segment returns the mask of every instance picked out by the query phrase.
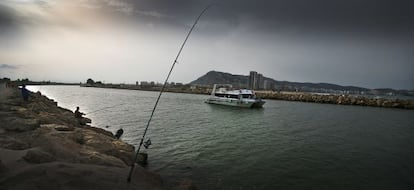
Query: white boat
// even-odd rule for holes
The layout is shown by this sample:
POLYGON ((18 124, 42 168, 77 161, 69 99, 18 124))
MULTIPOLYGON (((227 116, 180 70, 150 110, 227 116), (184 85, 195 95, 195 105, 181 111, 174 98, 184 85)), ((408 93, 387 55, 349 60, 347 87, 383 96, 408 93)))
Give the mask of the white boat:
MULTIPOLYGON (((215 84, 212 91, 211 96, 204 102, 211 104, 217 104, 222 105, 239 107, 254 108, 261 108, 265 102, 259 98, 257 98, 253 90, 244 89, 234 90, 228 90, 227 88, 223 87, 217 88, 217 84, 215 84)), ((231 85, 219 85, 222 86, 230 86, 231 89, 231 85)))

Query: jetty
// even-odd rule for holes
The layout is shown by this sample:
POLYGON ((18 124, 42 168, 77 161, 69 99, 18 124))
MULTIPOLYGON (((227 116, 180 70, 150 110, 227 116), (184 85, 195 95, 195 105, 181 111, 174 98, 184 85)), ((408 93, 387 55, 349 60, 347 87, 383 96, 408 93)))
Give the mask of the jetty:
MULTIPOLYGON (((371 97, 354 94, 330 94, 306 92, 280 91, 274 91, 256 90, 255 92, 258 98, 267 99, 287 101, 292 101, 316 103, 346 105, 366 106, 375 107, 389 108, 410 109, 414 109, 414 99, 383 98, 372 96, 371 97)), ((213 89, 211 86, 202 86, 190 85, 170 85, 166 87, 165 92, 194 94, 210 95, 213 89)), ((161 87, 156 85, 154 86, 130 85, 120 84, 116 85, 112 84, 104 84, 100 83, 98 84, 91 84, 79 85, 83 87, 108 88, 149 91, 159 91, 161 87)))
POLYGON ((133 160, 135 152, 135 147, 116 138, 111 132, 88 125, 81 125, 71 110, 59 107, 55 101, 48 98, 39 92, 35 93, 31 92, 28 102, 23 100, 18 87, 6 88, 6 85, 0 83, 0 189, 4 190, 55 189, 99 189, 103 190, 124 189, 146 189, 150 190, 169 189, 195 189, 190 180, 185 180, 176 187, 166 187, 159 174, 151 172, 139 165, 135 167, 133 178, 128 184, 126 178, 133 160))
POLYGON ((372 98, 364 96, 353 95, 343 94, 320 94, 301 92, 285 92, 263 91, 256 91, 257 96, 264 99, 269 99, 289 101, 307 102, 328 104, 347 105, 367 106, 374 107, 392 108, 409 109, 414 109, 414 99, 396 99, 376 98, 372 98))

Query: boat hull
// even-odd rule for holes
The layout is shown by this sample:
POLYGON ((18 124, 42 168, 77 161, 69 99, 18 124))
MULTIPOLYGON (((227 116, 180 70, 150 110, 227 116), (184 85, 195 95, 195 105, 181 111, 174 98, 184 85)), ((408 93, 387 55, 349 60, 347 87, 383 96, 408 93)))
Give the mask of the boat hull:
POLYGON ((260 101, 253 103, 254 104, 250 107, 255 108, 262 108, 265 103, 265 101, 260 100, 260 101))
POLYGON ((241 100, 237 99, 223 98, 215 97, 211 97, 205 101, 205 103, 221 105, 237 107, 250 108, 261 108, 265 102, 265 101, 260 100, 244 99, 241 100))

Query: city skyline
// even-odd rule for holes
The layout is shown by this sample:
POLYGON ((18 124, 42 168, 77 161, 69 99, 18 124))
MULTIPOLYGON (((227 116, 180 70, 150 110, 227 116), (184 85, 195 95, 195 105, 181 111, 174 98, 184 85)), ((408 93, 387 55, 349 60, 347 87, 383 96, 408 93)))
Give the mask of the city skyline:
MULTIPOLYGON (((227 72, 235 74, 246 75, 253 70, 276 80, 296 82, 331 83, 346 86, 358 86, 368 88, 414 89, 414 58, 412 54, 414 50, 414 26, 410 24, 414 16, 412 3, 408 1, 368 0, 363 2, 352 0, 344 2, 321 0, 311 2, 295 1, 246 1, 222 0, 217 2, 199 21, 172 74, 170 81, 188 83, 211 70, 227 72)), ((164 81, 178 49, 196 16, 209 2, 198 0, 159 1, 137 0, 90 0, 59 1, 51 0, 5 0, 0 3, 0 73, 0 77, 19 78, 27 78, 40 81, 83 82, 88 78, 113 83, 134 83, 138 81, 164 81)))

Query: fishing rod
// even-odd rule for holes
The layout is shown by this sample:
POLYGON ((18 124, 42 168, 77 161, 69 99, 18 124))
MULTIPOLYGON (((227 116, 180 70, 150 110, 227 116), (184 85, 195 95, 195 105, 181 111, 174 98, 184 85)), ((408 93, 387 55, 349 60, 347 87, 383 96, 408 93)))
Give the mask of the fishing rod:
POLYGON ((152 111, 150 117, 148 121, 142 137, 133 161, 127 178, 128 184, 131 180, 132 175, 135 165, 135 163, 138 157, 140 149, 144 142, 143 142, 153 116, 161 96, 167 84, 169 78, 171 74, 174 67, 178 61, 177 61, 189 37, 195 27, 197 23, 201 17, 213 4, 209 4, 206 8, 202 10, 202 11, 198 16, 195 21, 188 33, 182 45, 181 46, 175 59, 173 62, 169 72, 162 87, 159 94, 152 111))

